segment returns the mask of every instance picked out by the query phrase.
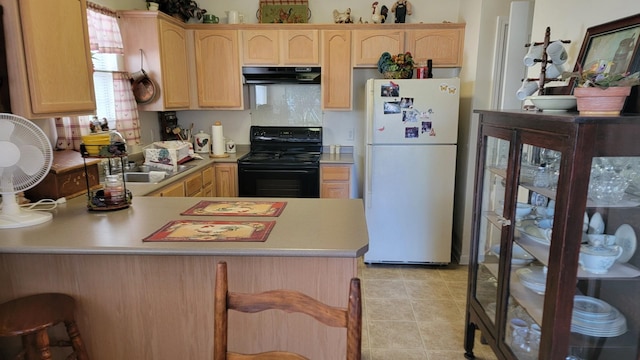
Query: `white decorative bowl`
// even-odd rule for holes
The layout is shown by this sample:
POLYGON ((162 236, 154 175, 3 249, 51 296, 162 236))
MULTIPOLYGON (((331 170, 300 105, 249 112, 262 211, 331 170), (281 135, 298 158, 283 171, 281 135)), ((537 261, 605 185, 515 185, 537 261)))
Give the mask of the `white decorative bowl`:
POLYGON ((576 97, 572 95, 539 95, 535 96, 531 96, 527 97, 538 109, 545 111, 565 111, 575 109, 577 104, 576 97))

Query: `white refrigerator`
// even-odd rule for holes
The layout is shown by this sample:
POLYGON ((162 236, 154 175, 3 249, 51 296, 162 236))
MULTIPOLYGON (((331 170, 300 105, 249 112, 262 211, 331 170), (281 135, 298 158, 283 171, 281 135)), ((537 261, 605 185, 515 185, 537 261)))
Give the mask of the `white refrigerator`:
POLYGON ((452 227, 458 124, 460 82, 458 78, 439 78, 435 79, 396 80, 369 79, 366 86, 367 99, 366 142, 364 191, 365 211, 369 235, 369 249, 363 258, 366 263, 408 263, 447 264, 451 262, 452 227))

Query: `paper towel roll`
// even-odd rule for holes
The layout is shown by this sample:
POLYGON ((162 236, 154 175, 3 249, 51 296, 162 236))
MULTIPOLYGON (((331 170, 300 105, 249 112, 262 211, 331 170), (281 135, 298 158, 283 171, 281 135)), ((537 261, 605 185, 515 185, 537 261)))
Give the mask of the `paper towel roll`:
POLYGON ((214 156, 218 155, 219 156, 225 154, 225 146, 223 133, 223 129, 221 124, 218 120, 212 127, 212 146, 213 152, 212 150, 214 156))

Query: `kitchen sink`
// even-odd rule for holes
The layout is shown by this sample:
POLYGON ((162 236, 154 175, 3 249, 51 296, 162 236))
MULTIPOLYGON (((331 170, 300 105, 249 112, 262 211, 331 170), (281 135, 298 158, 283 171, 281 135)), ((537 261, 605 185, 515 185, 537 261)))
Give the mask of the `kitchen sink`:
POLYGON ((184 172, 196 166, 191 164, 187 165, 178 165, 177 171, 170 171, 145 165, 141 165, 136 167, 125 170, 124 174, 124 181, 132 183, 158 183, 184 172))

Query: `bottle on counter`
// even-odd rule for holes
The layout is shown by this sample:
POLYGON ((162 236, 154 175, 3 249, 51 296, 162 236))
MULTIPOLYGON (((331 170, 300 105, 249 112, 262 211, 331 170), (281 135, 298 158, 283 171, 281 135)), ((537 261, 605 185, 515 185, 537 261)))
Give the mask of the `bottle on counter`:
POLYGON ((428 59, 427 62, 427 78, 433 78, 433 64, 432 59, 428 59))
POLYGON ((105 179, 105 185, 104 189, 105 203, 108 205, 121 205, 126 201, 125 197, 124 186, 123 182, 118 175, 107 175, 105 179))

